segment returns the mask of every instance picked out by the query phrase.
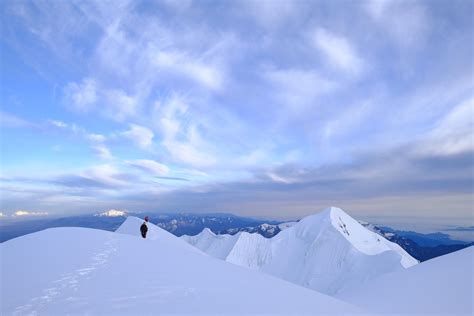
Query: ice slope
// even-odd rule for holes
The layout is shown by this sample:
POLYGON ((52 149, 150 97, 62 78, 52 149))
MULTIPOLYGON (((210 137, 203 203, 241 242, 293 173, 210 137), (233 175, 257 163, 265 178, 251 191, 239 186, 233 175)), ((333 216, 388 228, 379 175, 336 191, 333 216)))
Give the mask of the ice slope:
POLYGON ((278 225, 278 226, 280 230, 283 230, 293 226, 298 223, 296 222, 285 222, 278 225))
POLYGON ((474 283, 474 246, 462 250, 426 261, 406 270, 384 275, 366 284, 350 289, 339 294, 338 297, 366 308, 378 314, 391 313, 395 314, 434 315, 474 315, 474 309, 473 305, 474 299, 473 289, 474 283))
POLYGON ((63 315, 67 314, 114 315, 203 314, 207 315, 218 314, 316 314, 320 313, 351 314, 360 311, 351 305, 264 274, 239 267, 211 257, 197 250, 183 241, 149 223, 150 238, 146 239, 136 236, 142 220, 129 217, 117 233, 85 228, 54 228, 16 238, 0 244, 1 262, 1 315, 63 315))
POLYGON ((280 233, 271 239, 264 238, 257 234, 240 233, 234 236, 210 234, 207 230, 194 237, 183 237, 186 241, 209 254, 235 264, 262 271, 300 285, 314 289, 327 294, 334 294, 346 287, 361 283, 374 278, 382 274, 399 270, 415 265, 419 262, 413 258, 399 246, 366 229, 355 220, 339 208, 331 207, 317 214, 306 217, 280 233))
POLYGON ((221 259, 225 259, 228 255, 237 241, 239 237, 242 233, 238 233, 235 235, 230 235, 226 234, 222 235, 217 235, 213 233, 210 229, 206 228, 199 234, 200 235, 192 236, 183 235, 181 238, 186 241, 190 244, 212 256, 221 259))

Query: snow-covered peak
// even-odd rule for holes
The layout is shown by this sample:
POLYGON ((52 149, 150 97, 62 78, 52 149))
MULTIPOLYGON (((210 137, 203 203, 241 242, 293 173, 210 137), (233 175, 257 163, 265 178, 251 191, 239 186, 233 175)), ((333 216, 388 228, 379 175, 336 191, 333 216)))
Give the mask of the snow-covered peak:
POLYGON ((316 226, 320 227, 323 224, 329 223, 336 224, 339 218, 348 219, 353 219, 345 212, 341 209, 336 207, 328 207, 322 211, 305 217, 299 221, 297 225, 301 229, 302 227, 309 228, 316 226))
POLYGON ((202 232, 199 234, 207 235, 216 236, 216 234, 210 229, 206 227, 207 228, 204 228, 202 232))
POLYGON ((219 235, 201 234, 184 239, 194 246, 215 257, 243 266, 264 271, 292 282, 330 294, 336 293, 351 283, 357 284, 385 273, 396 271, 419 263, 396 244, 389 241, 377 234, 366 229, 340 208, 330 207, 321 212, 306 217, 284 230, 274 237, 268 239, 256 234, 250 234, 242 232, 233 236, 229 235, 219 235))
POLYGON ((114 209, 110 209, 110 210, 102 212, 102 213, 95 214, 94 216, 98 216, 115 217, 123 217, 127 216, 127 213, 124 211, 114 209))
POLYGON ((396 244, 391 242, 374 232, 366 228, 340 208, 334 207, 329 207, 319 213, 305 217, 297 224, 292 227, 300 237, 311 240, 318 237, 328 229, 337 231, 355 248, 359 251, 368 255, 374 255, 382 253, 386 251, 393 250, 399 254, 401 259, 401 264, 406 268, 418 263, 418 261, 412 257, 396 244))
MULTIPOLYGON (((145 222, 144 219, 139 218, 134 216, 128 216, 122 224, 116 231, 118 233, 131 235, 136 236, 141 236, 140 230, 140 226, 145 222)), ((160 235, 169 236, 174 236, 169 233, 155 225, 147 222, 148 229, 147 238, 150 239, 157 239, 160 235)))
MULTIPOLYGON (((344 315, 362 313, 360 309, 330 297, 263 274, 210 258, 174 236, 161 235, 161 240, 144 240, 139 237, 93 229, 68 227, 48 229, 0 243, 2 273, 0 315, 138 315, 169 314, 191 315, 195 314, 210 315, 242 315, 246 314, 291 315, 329 314, 344 315), (179 248, 178 242, 185 246, 179 248)), ((144 221, 130 216, 120 230, 124 233, 130 232, 134 235, 144 221)), ((149 230, 155 230, 155 225, 149 223, 149 230)))

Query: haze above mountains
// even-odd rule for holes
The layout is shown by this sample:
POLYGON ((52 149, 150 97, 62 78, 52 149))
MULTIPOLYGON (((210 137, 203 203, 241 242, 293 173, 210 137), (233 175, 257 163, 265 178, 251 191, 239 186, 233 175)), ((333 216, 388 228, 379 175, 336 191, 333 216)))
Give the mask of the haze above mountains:
MULTIPOLYGON (((177 236, 188 235, 197 235, 208 227, 213 233, 234 235, 240 232, 257 233, 267 238, 274 237, 287 227, 295 224, 297 222, 284 222, 272 220, 241 217, 230 214, 222 213, 199 214, 187 213, 147 213, 153 223, 177 236)), ((5 217, 0 220, 0 242, 48 228, 57 227, 80 227, 102 229, 114 232, 124 221, 128 215, 141 217, 146 216, 142 213, 131 213, 120 210, 112 209, 102 212, 93 214, 64 217, 40 216, 30 217, 24 216, 11 218, 5 217)), ((410 231, 396 230, 386 226, 374 225, 370 223, 359 221, 363 226, 393 242, 397 243, 412 256, 419 260, 423 261, 464 248, 473 243, 467 241, 451 239, 451 236, 440 232, 428 234, 410 231)))

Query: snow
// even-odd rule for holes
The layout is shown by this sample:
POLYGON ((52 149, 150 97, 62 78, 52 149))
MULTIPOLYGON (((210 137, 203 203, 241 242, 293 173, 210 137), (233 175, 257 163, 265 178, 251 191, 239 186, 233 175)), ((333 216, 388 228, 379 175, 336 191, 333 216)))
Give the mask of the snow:
POLYGON ((280 230, 283 230, 288 228, 291 227, 297 223, 298 222, 285 222, 278 225, 278 226, 280 230))
POLYGON ((130 216, 116 232, 83 228, 54 228, 16 238, 0 244, 1 262, 1 315, 43 314, 48 315, 81 314, 131 315, 156 314, 268 314, 315 314, 322 313, 351 314, 361 312, 358 308, 333 298, 258 272, 243 268, 214 258, 198 250, 187 243, 150 223, 147 240, 139 236, 139 228, 143 220, 130 216))
POLYGON ((474 246, 462 250, 426 261, 408 269, 384 275, 366 284, 352 288, 340 293, 337 297, 358 305, 378 314, 385 313, 439 315, 474 315, 474 309, 473 305, 474 299, 473 289, 474 283, 474 246))
POLYGON ((127 216, 127 213, 124 211, 117 210, 113 209, 109 210, 98 214, 93 215, 95 216, 99 216, 114 217, 120 217, 127 216))
POLYGON ((252 269, 259 270, 297 284, 331 295, 337 293, 347 287, 362 283, 385 273, 396 271, 415 265, 419 262, 413 258, 399 246, 366 229, 355 220, 339 208, 331 207, 317 214, 306 217, 281 232, 269 240, 259 235, 242 232, 234 236, 209 234, 206 230, 196 236, 187 236, 182 238, 203 251, 217 258, 252 269))
POLYGON ((239 233, 235 235, 217 235, 213 233, 210 229, 206 228, 198 235, 194 236, 188 236, 184 235, 181 238, 186 241, 190 244, 212 256, 221 259, 225 259, 228 255, 234 245, 242 233, 239 233))

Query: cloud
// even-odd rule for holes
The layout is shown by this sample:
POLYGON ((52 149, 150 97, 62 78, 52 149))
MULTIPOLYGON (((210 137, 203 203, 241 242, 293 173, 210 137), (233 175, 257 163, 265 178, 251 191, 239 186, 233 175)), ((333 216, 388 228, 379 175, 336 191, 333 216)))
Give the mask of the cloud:
POLYGON ((68 126, 67 124, 61 121, 57 120, 48 120, 49 123, 54 126, 60 128, 67 128, 68 126))
POLYGON ((110 164, 102 164, 93 166, 77 174, 68 174, 60 176, 53 180, 53 182, 67 187, 80 188, 89 188, 120 189, 129 185, 131 181, 138 180, 135 175, 122 172, 115 166, 110 164))
POLYGON ((160 128, 162 135, 162 143, 173 159, 184 164, 196 167, 209 167, 213 165, 217 162, 217 157, 209 153, 211 149, 209 145, 201 137, 198 123, 193 121, 192 116, 184 99, 178 95, 173 95, 163 103, 159 103, 155 105, 155 116, 159 118, 160 128))
POLYGON ((420 144, 413 144, 411 148, 401 147, 386 152, 383 156, 375 152, 360 156, 352 162, 314 167, 302 167, 298 165, 286 165, 273 168, 269 167, 255 174, 255 179, 232 182, 209 186, 194 190, 182 190, 161 198, 164 205, 176 199, 187 201, 180 206, 197 204, 201 210, 214 210, 225 206, 226 210, 257 212, 267 212, 267 214, 307 214, 329 205, 340 205, 361 214, 396 214, 400 216, 427 215, 435 216, 446 215, 446 209, 450 210, 450 216, 460 216, 470 209, 473 201, 471 193, 472 184, 471 171, 474 167, 471 153, 451 156, 413 156, 413 149, 420 144), (218 201, 223 201, 222 207, 218 201))
POLYGON ((106 137, 104 135, 91 133, 86 133, 86 138, 92 142, 99 143, 105 142, 106 141, 106 137))
POLYGON ((39 127, 35 124, 31 122, 12 114, 1 111, 0 112, 0 124, 2 128, 36 128, 39 127))
POLYGON ((240 2, 243 7, 243 10, 248 14, 260 25, 270 30, 273 30, 279 27, 283 26, 297 16, 301 13, 300 6, 301 2, 275 1, 268 1, 246 0, 240 2))
MULTIPOLYGON (((31 86, 46 87, 58 84, 67 113, 56 107, 57 91, 42 90, 34 100, 23 95, 13 83, 6 83, 7 106, 25 117, 0 112, 2 127, 37 129, 76 141, 103 159, 115 159, 105 166, 57 175, 57 165, 39 150, 34 159, 45 162, 50 181, 8 182, 9 212, 19 206, 26 209, 39 207, 83 209, 114 207, 117 200, 136 209, 156 208, 156 196, 167 190, 180 191, 169 197, 167 207, 179 209, 184 206, 192 211, 200 208, 243 211, 284 209, 291 215, 292 209, 307 212, 323 204, 350 201, 356 205, 384 209, 433 203, 435 194, 454 210, 456 196, 465 207, 467 175, 472 174, 468 154, 472 149, 469 104, 461 106, 462 101, 472 90, 472 45, 466 45, 472 37, 472 4, 459 3, 379 1, 347 4, 344 11, 334 2, 245 1, 232 4, 224 11, 206 2, 157 3, 115 2, 113 7, 102 1, 80 2, 7 2, 2 12, 4 43, 9 51, 8 61, 37 72, 31 86), (126 162, 137 160, 137 148, 159 162, 173 167, 167 176, 151 176, 165 170, 140 163, 148 172, 139 172, 126 162), (193 193, 176 190, 182 183, 161 181, 181 177, 191 180, 184 184, 193 193), (56 119, 43 124, 29 123, 52 111, 56 119), (64 118, 79 115, 77 124, 64 118)), ((19 152, 6 156, 6 170, 12 172, 19 156, 26 160, 20 171, 28 173, 36 168, 19 152)), ((64 161, 85 163, 97 157, 81 156, 86 150, 69 151, 70 146, 63 143, 61 156, 79 155, 64 161)))
POLYGON ((129 124, 130 129, 124 132, 120 132, 122 136, 129 139, 136 144, 139 148, 144 149, 145 149, 151 146, 153 142, 154 134, 149 128, 135 124, 129 124))
POLYGON ((179 75, 187 77, 208 88, 215 90, 219 89, 221 87, 223 79, 222 70, 216 66, 211 64, 207 64, 183 53, 164 51, 158 51, 152 58, 154 64, 160 68, 165 69, 173 73, 178 73, 179 75))
POLYGON ((105 112, 107 116, 112 118, 117 121, 122 122, 131 117, 135 116, 137 112, 138 104, 138 97, 129 95, 121 90, 114 89, 104 91, 104 99, 106 106, 105 112))
POLYGON ((380 19, 385 14, 388 9, 388 8, 393 1, 391 0, 371 0, 373 1, 368 1, 365 3, 365 7, 367 11, 372 17, 376 19, 380 19))
POLYGON ((164 176, 168 174, 170 170, 169 169, 166 165, 160 163, 153 160, 141 159, 137 160, 127 161, 126 163, 132 166, 140 169, 146 172, 149 172, 154 175, 160 176, 164 176))
POLYGON ((427 35, 431 27, 431 22, 426 9, 420 2, 408 3, 402 1, 386 0, 372 0, 364 2, 367 13, 370 17, 382 27, 386 34, 393 40, 394 40, 401 49, 416 48, 424 44, 427 35))
POLYGON ((264 72, 264 77, 272 83, 275 87, 276 94, 279 95, 283 103, 291 109, 294 110, 305 106, 314 104, 315 98, 331 91, 336 87, 335 83, 329 80, 316 71, 295 69, 278 69, 274 70, 268 70, 264 72))
POLYGON ((65 87, 63 91, 63 101, 67 107, 77 111, 86 113, 94 111, 101 113, 104 116, 119 122, 123 122, 127 119, 136 115, 139 105, 139 96, 131 95, 120 89, 109 89, 101 87, 95 79, 90 78, 86 78, 80 83, 70 82, 65 87))
POLYGON ((461 154, 467 152, 474 152, 474 140, 472 136, 474 127, 474 98, 471 97, 454 107, 443 117, 439 120, 434 128, 427 135, 424 143, 416 150, 421 153, 428 153, 440 155, 452 155, 461 154))
POLYGON ((23 210, 16 210, 12 215, 12 217, 21 217, 38 216, 46 216, 49 214, 46 212, 34 212, 23 210))
MULTIPOLYGON (((114 158, 109 149, 105 144, 107 137, 101 134, 91 133, 81 126, 79 126, 76 124, 69 124, 62 121, 49 119, 51 120, 46 121, 51 125, 62 130, 68 131, 75 136, 79 137, 91 143, 90 147, 95 154, 100 158, 105 160, 109 160, 114 158)), ((57 145, 53 147, 53 151, 60 152, 61 150, 61 145, 57 145)))
POLYGON ((347 38, 333 33, 326 29, 322 28, 318 28, 312 32, 312 42, 315 48, 317 48, 330 63, 335 68, 351 74, 358 74, 364 70, 365 64, 362 58, 358 54, 347 38))
POLYGON ((89 112, 95 105, 98 99, 97 92, 97 84, 95 80, 91 78, 86 78, 80 83, 73 83, 75 82, 68 83, 64 89, 64 101, 66 105, 72 108, 81 112, 89 112))
POLYGON ((114 158, 110 150, 106 145, 102 144, 98 144, 91 146, 91 147, 95 153, 98 157, 105 160, 109 160, 114 158))

